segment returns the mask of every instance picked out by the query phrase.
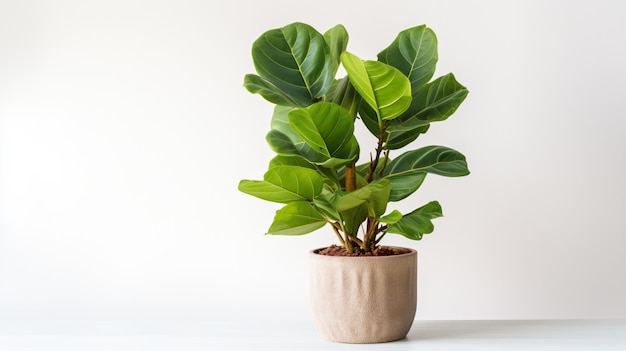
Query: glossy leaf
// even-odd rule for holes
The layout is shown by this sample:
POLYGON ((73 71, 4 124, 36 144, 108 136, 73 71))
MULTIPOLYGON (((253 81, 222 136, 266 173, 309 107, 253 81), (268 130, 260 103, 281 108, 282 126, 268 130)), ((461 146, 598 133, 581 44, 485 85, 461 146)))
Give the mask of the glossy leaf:
POLYGON ((274 220, 269 229, 267 234, 276 235, 301 235, 309 233, 324 226, 326 224, 326 220, 317 212, 309 202, 304 201, 290 202, 285 206, 277 211, 274 220))
POLYGON ((255 74, 247 74, 244 78, 244 87, 251 93, 260 95, 270 102, 279 105, 294 106, 298 106, 300 103, 295 99, 268 81, 255 74))
POLYGON ((334 77, 337 71, 340 64, 340 59, 341 53, 345 51, 347 47, 349 37, 347 32, 344 26, 339 24, 324 33, 324 38, 330 50, 330 54, 332 66, 332 76, 334 77))
MULTIPOLYGON (((420 134, 425 134, 428 130, 430 125, 428 124, 423 125, 407 130, 394 128, 394 126, 400 126, 402 117, 391 120, 386 130, 387 134, 387 139, 384 148, 390 150, 400 149, 401 148, 416 140, 420 134)), ((363 122, 372 135, 378 138, 380 134, 380 129, 375 111, 368 104, 359 104, 359 114, 363 122)))
POLYGON ((348 52, 344 52, 341 56, 341 61, 347 72, 350 80, 352 84, 364 101, 373 108, 377 115, 379 126, 382 126, 382 121, 394 119, 399 116, 408 108, 411 101, 411 89, 409 79, 395 68, 389 65, 376 61, 363 61, 356 56, 348 52))
POLYGON ((414 141, 422 134, 426 133, 430 129, 430 124, 426 124, 409 130, 403 130, 395 131, 392 129, 388 131, 388 138, 386 144, 383 146, 387 149, 392 150, 399 149, 409 144, 414 141))
POLYGON ((394 224, 401 220, 403 216, 398 210, 393 210, 392 212, 378 219, 381 222, 389 225, 394 224))
POLYGON ((379 124, 378 116, 377 115, 373 108, 366 103, 360 103, 358 111, 362 121, 364 125, 365 125, 372 135, 378 138, 381 132, 381 127, 379 124))
POLYGON ((348 76, 347 76, 342 79, 337 81, 332 92, 331 99, 328 101, 336 103, 348 111, 351 116, 355 117, 360 105, 361 98, 351 83, 348 76))
POLYGON ((341 216, 344 223, 345 229, 349 234, 356 235, 361 224, 367 219, 368 215, 368 207, 367 203, 363 203, 356 207, 347 209, 341 212, 341 216))
POLYGON ((325 216, 335 221, 341 221, 341 217, 337 209, 337 204, 338 197, 337 193, 326 188, 323 188, 320 194, 313 199, 313 204, 316 209, 325 216))
POLYGON ((299 156, 313 163, 319 163, 324 162, 327 158, 313 149, 300 138, 291 128, 288 121, 288 114, 293 108, 282 106, 276 106, 274 112, 271 123, 271 131, 267 134, 266 139, 271 148, 280 155, 289 156, 299 156))
POLYGON ((389 201, 399 201, 407 197, 416 191, 421 185, 426 177, 427 173, 423 172, 419 172, 421 173, 407 174, 401 176, 389 177, 391 184, 391 191, 389 197, 389 201))
POLYGON ((335 187, 339 187, 339 180, 337 174, 334 170, 318 166, 311 163, 302 157, 300 156, 291 156, 277 155, 270 161, 268 169, 283 165, 290 166, 297 166, 301 167, 308 168, 315 170, 327 180, 329 184, 335 187))
POLYGON ((411 130, 432 122, 441 121, 445 120, 454 113, 464 100, 468 94, 468 90, 456 80, 453 74, 449 73, 429 83, 413 95, 413 101, 409 110, 402 116, 392 122, 388 129, 390 132, 411 130))
POLYGON ((435 71, 438 58, 437 47, 437 39, 434 32, 429 28, 424 25, 414 27, 400 32, 393 42, 384 50, 378 54, 378 60, 395 67, 408 77, 411 83, 411 88, 414 93, 429 81, 432 77, 435 71))
POLYGON ((392 160, 387 166, 383 172, 383 176, 388 179, 410 175, 423 172, 431 173, 444 176, 453 177, 464 176, 469 174, 465 157, 456 150, 443 146, 428 146, 415 150, 408 151, 392 160))
POLYGON ((258 76, 248 74, 243 85, 251 92, 260 94, 269 101, 274 103, 293 106, 307 106, 321 99, 328 90, 333 80, 333 68, 330 49, 323 36, 312 27, 303 23, 293 23, 284 27, 267 31, 256 40, 252 47, 252 56, 258 76))
POLYGON ((324 156, 325 160, 322 162, 315 162, 326 167, 334 167, 346 164, 355 160, 358 156, 359 149, 357 141, 353 134, 354 126, 352 118, 348 112, 337 104, 324 102, 320 102, 307 108, 296 109, 289 112, 288 117, 289 126, 297 135, 301 139, 312 149, 316 152, 324 156))
POLYGON ((433 232, 434 226, 431 220, 443 216, 441 206, 437 201, 433 201, 403 216, 399 221, 394 224, 389 226, 388 232, 393 233, 400 234, 410 239, 417 240, 421 240, 423 234, 429 234, 433 232))
POLYGON ((323 184, 323 179, 317 172, 308 168, 304 168, 295 166, 277 166, 270 169, 265 173, 263 181, 249 180, 242 180, 239 184, 239 190, 250 195, 269 201, 284 203, 306 200, 310 201, 321 192, 323 184))
POLYGON ((363 204, 367 204, 367 209, 368 215, 377 218, 384 214, 387 204, 391 187, 389 180, 383 179, 368 184, 363 187, 348 193, 344 194, 338 202, 337 207, 340 212, 359 207, 363 204))
POLYGON ((295 166, 317 170, 317 168, 306 160, 301 157, 297 156, 289 156, 277 155, 270 161, 268 169, 272 169, 272 168, 280 166, 295 166))

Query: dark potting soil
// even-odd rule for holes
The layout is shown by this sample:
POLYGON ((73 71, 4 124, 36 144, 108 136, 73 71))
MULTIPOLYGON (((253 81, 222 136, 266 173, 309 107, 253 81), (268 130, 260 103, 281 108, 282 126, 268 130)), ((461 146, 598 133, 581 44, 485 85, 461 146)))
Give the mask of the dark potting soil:
POLYGON ((394 247, 382 246, 378 246, 370 252, 366 252, 362 249, 356 246, 353 253, 348 252, 343 246, 333 245, 317 251, 318 254, 330 256, 388 256, 404 254, 411 252, 410 250, 402 248, 394 247))

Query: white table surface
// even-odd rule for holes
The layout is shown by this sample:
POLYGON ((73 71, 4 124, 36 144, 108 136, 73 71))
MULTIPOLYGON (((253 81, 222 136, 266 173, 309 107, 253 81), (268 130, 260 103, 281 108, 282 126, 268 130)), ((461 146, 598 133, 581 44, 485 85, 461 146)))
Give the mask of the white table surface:
POLYGON ((240 322, 156 321, 0 321, 0 351, 47 350, 114 350, 118 351, 135 350, 175 350, 179 351, 196 350, 595 350, 626 350, 626 320, 555 320, 487 321, 418 321, 414 324, 407 338, 393 343, 362 345, 332 343, 321 339, 310 321, 244 321, 240 322))

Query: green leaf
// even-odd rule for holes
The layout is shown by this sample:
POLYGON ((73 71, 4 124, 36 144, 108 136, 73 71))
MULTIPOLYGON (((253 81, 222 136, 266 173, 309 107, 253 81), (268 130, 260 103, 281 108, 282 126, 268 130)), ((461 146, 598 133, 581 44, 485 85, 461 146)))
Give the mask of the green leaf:
POLYGON ((405 146, 414 141, 422 134, 426 133, 430 129, 430 124, 425 124, 413 129, 407 130, 394 131, 393 128, 390 132, 388 129, 388 138, 386 144, 383 146, 387 149, 392 150, 399 149, 405 146))
POLYGON ((367 219, 368 213, 368 207, 367 203, 363 203, 356 207, 347 209, 341 212, 341 216, 343 220, 345 229, 349 234, 356 236, 359 228, 363 222, 367 219))
POLYGON ((320 163, 326 161, 327 158, 313 149, 302 140, 291 128, 288 121, 288 114, 293 108, 282 106, 276 106, 274 112, 271 123, 271 129, 266 138, 268 143, 273 150, 280 155, 287 156, 299 156, 313 163, 320 163))
POLYGON ((322 214, 327 217, 335 221, 340 222, 341 220, 341 216, 337 210, 337 206, 336 205, 338 197, 336 193, 326 188, 324 188, 320 194, 313 199, 313 204, 316 209, 322 214))
POLYGON ((422 148, 406 152, 396 158, 389 163, 383 172, 383 176, 388 179, 424 172, 445 176, 452 177, 464 176, 469 174, 465 157, 456 150, 442 146, 428 146, 422 148))
POLYGON ((250 93, 259 94, 269 101, 277 105, 296 106, 300 104, 290 96, 268 81, 267 81, 255 74, 247 74, 244 78, 244 86, 250 93))
POLYGON ((300 156, 300 151, 296 147, 293 141, 285 134, 277 130, 270 130, 266 136, 266 140, 269 145, 273 151, 280 155, 289 156, 300 156))
POLYGON ((277 155, 270 161, 268 169, 283 165, 290 166, 297 166, 301 167, 308 168, 315 170, 329 181, 335 187, 339 186, 339 179, 336 171, 313 164, 308 161, 300 156, 291 156, 277 155))
POLYGON ((360 105, 361 100, 360 96, 355 89, 351 83, 348 76, 347 76, 342 79, 337 81, 332 92, 332 95, 329 94, 331 98, 327 101, 333 102, 339 105, 348 111, 351 116, 355 117, 360 105))
POLYGON ((411 83, 411 88, 414 93, 431 79, 435 71, 438 58, 437 47, 437 39, 434 32, 429 28, 424 25, 419 26, 407 29, 399 33, 395 40, 384 50, 378 54, 378 60, 395 67, 408 77, 411 83))
POLYGON ((406 174, 401 176, 397 176, 388 178, 391 183, 391 190, 389 198, 389 201, 399 201, 407 197, 416 191, 420 187, 428 173, 422 172, 419 173, 411 174, 406 174))
POLYGON ((385 148, 390 149, 398 149, 412 142, 421 134, 426 132, 430 123, 447 119, 458 107, 467 94, 467 89, 458 83, 451 73, 432 82, 428 83, 434 74, 438 57, 436 36, 432 30, 423 25, 400 32, 392 44, 378 55, 378 59, 397 68, 411 80, 411 92, 412 100, 409 108, 400 116, 392 121, 387 129, 389 135, 385 148))
POLYGON ((324 226, 326 223, 325 219, 315 210, 309 202, 304 201, 290 202, 285 206, 277 211, 274 220, 269 229, 267 234, 276 235, 301 235, 309 233, 324 226))
POLYGON ((338 69, 340 63, 340 59, 341 53, 345 51, 347 47, 349 37, 348 33, 343 25, 339 24, 324 33, 324 38, 327 44, 330 49, 330 53, 332 65, 332 76, 334 77, 338 69))
POLYGON ((296 156, 289 156, 277 155, 270 161, 268 169, 271 169, 278 166, 295 166, 317 170, 316 166, 310 163, 302 157, 296 156))
POLYGON ((307 108, 303 108, 290 111, 288 115, 288 121, 291 128, 310 148, 324 157, 323 163, 316 159, 311 161, 329 168, 347 164, 354 161, 358 157, 359 149, 358 143, 353 134, 354 130, 354 125, 353 120, 349 113, 337 104, 325 102, 320 102, 307 108))
POLYGON ((394 224, 401 220, 403 216, 402 215, 398 210, 393 210, 392 212, 378 219, 381 222, 390 225, 394 224))
MULTIPOLYGON (((390 124, 386 130, 388 134, 387 139, 384 145, 384 148, 390 150, 399 149, 407 145, 417 139, 418 136, 427 132, 429 128, 429 124, 422 125, 409 130, 402 130, 394 129, 393 126, 399 126, 401 122, 402 116, 391 121, 390 124)), ((359 114, 363 122, 369 131, 377 138, 380 136, 380 129, 375 111, 367 104, 359 104, 359 114)))
POLYGON ((359 207, 363 204, 367 204, 367 211, 368 215, 377 218, 381 216, 385 212, 391 188, 390 181, 383 179, 368 184, 363 187, 347 193, 340 198, 337 204, 337 209, 342 212, 359 207))
POLYGON ((380 127, 377 114, 372 107, 365 103, 359 104, 359 115, 362 121, 372 135, 378 138, 380 134, 381 130, 381 125, 380 127))
POLYGON ((433 232, 434 226, 431 220, 443 216, 440 204, 436 201, 433 201, 403 216, 402 219, 389 227, 388 232, 393 233, 400 234, 410 239, 417 240, 421 240, 423 234, 429 234, 433 232))
POLYGON ((270 169, 265 173, 263 181, 249 180, 242 180, 239 184, 239 190, 247 194, 269 201, 284 203, 306 200, 310 201, 321 192, 323 185, 323 179, 317 172, 308 168, 304 168, 295 166, 277 166, 270 169))
POLYGON ((468 90, 456 80, 453 74, 449 73, 429 83, 414 94, 411 106, 407 112, 400 117, 392 122, 388 129, 390 132, 410 130, 433 122, 445 120, 454 113, 464 100, 468 94, 468 90))
POLYGON ((293 23, 284 27, 267 31, 254 42, 252 48, 252 56, 258 77, 251 76, 246 78, 244 85, 250 92, 260 94, 270 102, 293 106, 305 107, 321 99, 328 90, 333 80, 333 67, 330 49, 323 36, 312 27, 303 23, 293 23))
POLYGON ((373 108, 377 114, 379 127, 383 125, 382 121, 394 119, 399 116, 408 108, 411 101, 411 89, 409 79, 395 68, 389 65, 376 61, 363 61, 356 56, 346 51, 341 56, 341 60, 347 72, 351 82, 363 100, 373 108))

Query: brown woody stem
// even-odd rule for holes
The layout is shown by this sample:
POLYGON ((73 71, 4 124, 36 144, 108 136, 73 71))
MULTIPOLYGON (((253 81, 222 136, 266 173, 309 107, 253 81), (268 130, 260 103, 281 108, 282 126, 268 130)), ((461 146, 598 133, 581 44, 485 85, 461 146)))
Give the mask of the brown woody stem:
POLYGON ((345 167, 345 191, 348 192, 354 191, 356 188, 356 177, 355 164, 353 163, 345 167))
POLYGON ((387 134, 385 130, 386 128, 384 125, 381 129, 380 134, 378 139, 378 143, 376 149, 376 155, 373 161, 372 162, 371 160, 369 173, 367 178, 367 182, 370 183, 373 179, 374 174, 378 166, 380 156, 383 150, 383 145, 387 134))
POLYGON ((352 235, 348 235, 349 239, 353 241, 361 247, 363 247, 364 244, 363 241, 362 241, 356 237, 352 235))

